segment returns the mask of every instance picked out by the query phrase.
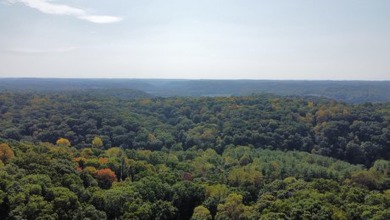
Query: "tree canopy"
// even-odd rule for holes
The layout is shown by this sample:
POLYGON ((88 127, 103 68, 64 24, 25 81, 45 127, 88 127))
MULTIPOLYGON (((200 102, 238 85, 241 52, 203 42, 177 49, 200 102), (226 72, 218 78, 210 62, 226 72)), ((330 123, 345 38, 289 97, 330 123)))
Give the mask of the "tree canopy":
POLYGON ((63 93, 59 94, 9 93, 0 93, 0 219, 273 219, 390 219, 390 163, 389 159, 390 133, 390 103, 352 105, 319 98, 282 97, 271 95, 256 95, 244 97, 157 98, 124 99, 108 96, 89 96, 82 93, 63 93))

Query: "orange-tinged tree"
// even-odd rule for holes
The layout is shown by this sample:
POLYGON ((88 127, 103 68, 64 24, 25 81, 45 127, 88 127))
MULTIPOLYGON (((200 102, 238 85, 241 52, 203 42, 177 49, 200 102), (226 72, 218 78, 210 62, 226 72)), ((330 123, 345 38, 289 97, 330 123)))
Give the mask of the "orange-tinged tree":
POLYGON ((8 144, 4 143, 1 143, 3 144, 0 144, 0 160, 5 163, 7 163, 7 161, 13 157, 14 157, 14 153, 12 149, 10 148, 8 144))
POLYGON ((106 164, 108 162, 108 158, 99 158, 98 160, 100 165, 106 164))
POLYGON ((113 182, 117 180, 115 173, 109 168, 105 168, 97 171, 96 176, 96 177, 98 181, 99 186, 104 189, 107 189, 111 187, 113 182))

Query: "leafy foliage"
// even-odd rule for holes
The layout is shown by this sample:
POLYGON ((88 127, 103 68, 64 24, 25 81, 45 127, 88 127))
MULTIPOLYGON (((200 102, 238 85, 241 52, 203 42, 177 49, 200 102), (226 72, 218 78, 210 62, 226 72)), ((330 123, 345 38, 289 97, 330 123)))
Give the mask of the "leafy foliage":
POLYGON ((350 105, 319 99, 293 98, 283 98, 271 95, 241 97, 191 98, 162 98, 127 100, 104 96, 100 97, 65 92, 61 94, 44 95, 7 93, 0 94, 1 123, 0 156, 0 219, 272 219, 388 219, 390 206, 389 115, 389 104, 350 105))
MULTIPOLYGON (((0 94, 1 121, 0 137, 17 140, 56 143, 66 146, 72 145, 77 148, 92 148, 90 154, 94 154, 103 148, 119 147, 123 149, 146 149, 151 150, 174 149, 213 149, 219 154, 229 146, 251 146, 264 149, 293 150, 304 151, 332 157, 354 163, 370 166, 378 159, 390 159, 390 130, 389 103, 373 104, 351 105, 321 99, 305 98, 285 98, 269 95, 238 97, 194 98, 162 98, 123 100, 108 96, 89 96, 82 93, 64 93, 58 94, 34 94, 6 93, 0 94)), ((249 155, 242 155, 241 163, 247 163, 250 159, 249 155)))
POLYGON ((359 219, 363 218, 384 219, 389 215, 386 211, 390 208, 389 185, 389 161, 379 160, 369 169, 330 158, 302 152, 287 152, 257 149, 247 146, 229 147, 221 155, 210 149, 204 151, 199 149, 155 151, 110 149, 98 151, 86 158, 77 157, 84 151, 63 146, 3 140, 3 145, 11 146, 16 153, 0 170, 0 213, 2 219, 78 219, 83 218, 100 219, 241 219, 297 218, 320 219, 359 219), (110 160, 118 161, 114 169, 106 167, 110 160), (97 160, 92 166, 86 166, 88 160, 97 160), (242 163, 242 158, 247 156, 251 158, 242 163), (206 165, 198 168, 197 163, 206 165), (99 163, 102 158, 107 162, 99 163))

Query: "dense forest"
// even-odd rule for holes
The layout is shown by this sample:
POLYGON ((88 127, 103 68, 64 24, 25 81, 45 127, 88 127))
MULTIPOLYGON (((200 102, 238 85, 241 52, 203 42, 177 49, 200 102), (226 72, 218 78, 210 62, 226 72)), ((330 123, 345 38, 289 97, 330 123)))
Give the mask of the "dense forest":
POLYGON ((219 153, 229 146, 252 146, 256 148, 287 151, 294 150, 309 152, 332 157, 356 164, 372 165, 377 159, 388 159, 390 155, 390 103, 352 105, 316 98, 282 97, 271 95, 260 95, 240 97, 170 98, 142 98, 128 99, 118 98, 98 92, 54 92, 50 93, 0 93, 0 137, 21 141, 56 143, 59 138, 63 137, 69 140, 73 146, 79 149, 89 147, 93 138, 97 136, 101 138, 105 149, 112 147, 120 147, 124 149, 144 149, 148 150, 177 149, 212 149, 219 153))
POLYGON ((155 97, 139 91, 125 89, 117 90, 95 90, 70 91, 2 92, 0 98, 0 219, 348 219, 390 219, 390 103, 349 104, 318 97, 286 97, 264 94, 245 96, 213 97, 155 97))

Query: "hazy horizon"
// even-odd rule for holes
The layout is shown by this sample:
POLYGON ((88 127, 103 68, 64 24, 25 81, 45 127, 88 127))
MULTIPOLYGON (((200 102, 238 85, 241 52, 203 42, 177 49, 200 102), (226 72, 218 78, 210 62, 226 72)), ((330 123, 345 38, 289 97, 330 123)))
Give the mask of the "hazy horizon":
POLYGON ((346 79, 348 80, 340 79, 261 79, 239 78, 235 79, 231 78, 178 78, 119 78, 121 77, 115 78, 110 78, 106 77, 98 78, 89 77, 91 78, 75 77, 39 77, 27 76, 29 77, 20 76, 16 77, 0 76, 0 79, 13 79, 20 80, 24 79, 31 80, 37 79, 62 80, 149 80, 154 81, 152 80, 171 81, 311 81, 315 82, 320 81, 349 82, 347 81, 354 82, 390 82, 390 80, 384 79, 386 80, 374 80, 370 79, 366 80, 356 79, 346 79))
POLYGON ((143 79, 278 80, 390 81, 390 15, 387 10, 390 6, 390 2, 383 0, 366 1, 362 0, 352 0, 288 1, 284 0, 266 1, 245 0, 240 2, 231 0, 197 1, 118 0, 114 2, 99 0, 93 1, 79 0, 0 0, 0 78, 20 78, 143 79))

